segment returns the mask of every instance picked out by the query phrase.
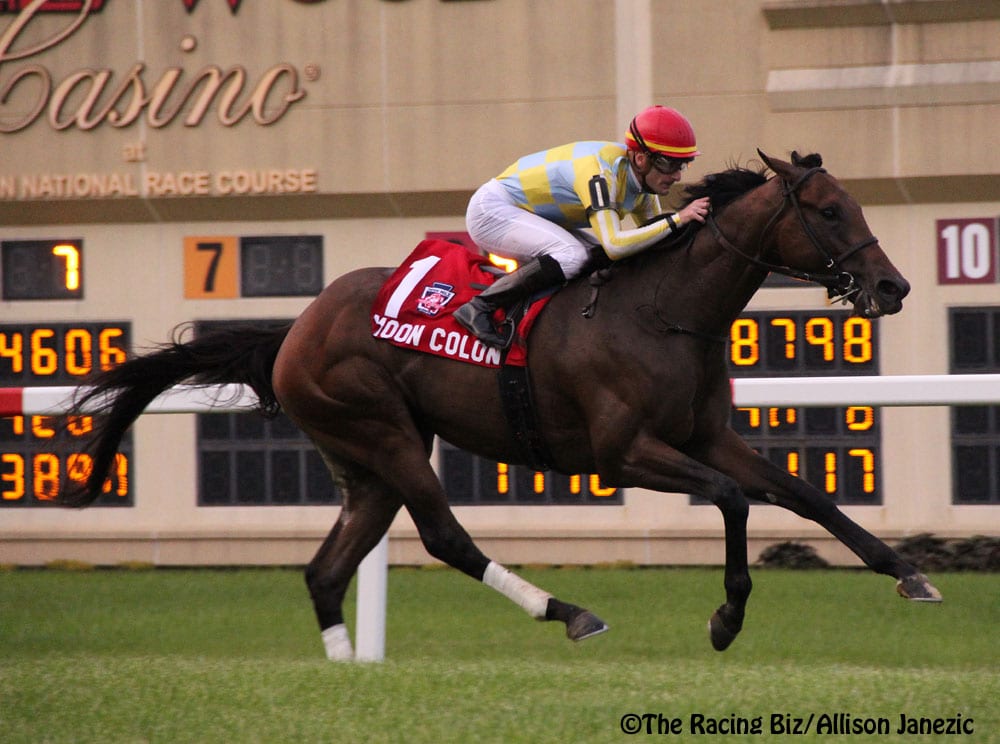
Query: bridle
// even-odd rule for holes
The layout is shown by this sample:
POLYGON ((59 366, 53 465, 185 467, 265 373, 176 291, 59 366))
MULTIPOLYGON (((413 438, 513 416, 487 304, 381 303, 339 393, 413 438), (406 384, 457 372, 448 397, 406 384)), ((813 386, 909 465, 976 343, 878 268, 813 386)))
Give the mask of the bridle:
MULTIPOLYGON (((827 269, 835 270, 829 273, 807 272, 784 265, 770 263, 747 253, 736 246, 724 236, 713 214, 709 212, 706 221, 720 245, 739 256, 749 263, 768 271, 819 284, 827 288, 829 298, 847 303, 861 290, 853 274, 839 268, 842 262, 859 251, 878 242, 875 235, 860 241, 839 257, 834 257, 822 244, 805 219, 796 193, 813 174, 827 172, 821 167, 814 167, 807 170, 792 183, 782 179, 782 203, 767 222, 758 239, 758 248, 789 203, 795 212, 799 222, 814 248, 824 257, 827 269)), ((715 343, 724 344, 729 340, 727 336, 717 335, 686 327, 670 322, 660 314, 653 301, 655 327, 659 332, 684 334, 715 343)), ((593 289, 590 302, 580 311, 585 318, 592 318, 595 312, 600 287, 609 280, 610 268, 594 272, 589 279, 593 289)), ((692 231, 687 244, 692 245, 698 231, 692 231)))
POLYGON ((712 213, 708 215, 706 221, 720 245, 752 264, 765 270, 805 281, 818 283, 827 288, 829 298, 846 303, 861 290, 854 275, 840 268, 842 262, 859 251, 879 241, 874 235, 864 239, 838 257, 834 257, 822 244, 804 216, 797 194, 802 185, 816 173, 827 173, 823 167, 814 167, 807 170, 792 183, 782 179, 782 203, 766 224, 760 235, 758 246, 762 243, 765 236, 788 206, 792 207, 804 232, 815 249, 824 257, 826 269, 834 271, 828 273, 803 271, 788 266, 770 263, 747 253, 736 246, 724 236, 712 213))

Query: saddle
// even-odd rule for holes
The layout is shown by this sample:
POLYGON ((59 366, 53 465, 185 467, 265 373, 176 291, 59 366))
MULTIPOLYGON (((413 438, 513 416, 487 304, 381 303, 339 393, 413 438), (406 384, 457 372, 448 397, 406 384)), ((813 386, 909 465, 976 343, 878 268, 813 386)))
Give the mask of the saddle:
POLYGON ((500 321, 512 328, 512 343, 504 350, 487 347, 454 320, 451 313, 488 287, 504 272, 491 264, 487 258, 452 242, 430 239, 421 242, 380 288, 371 311, 372 335, 398 347, 496 369, 500 395, 505 416, 526 463, 535 470, 549 470, 551 458, 537 426, 529 373, 526 339, 536 319, 556 290, 551 290, 507 309, 500 321))
POLYGON ((453 311, 477 295, 503 273, 484 256, 474 253, 463 246, 446 241, 431 239, 421 242, 382 286, 372 306, 372 335, 397 346, 473 364, 494 368, 527 365, 526 337, 553 292, 538 296, 525 305, 509 308, 500 322, 512 324, 516 331, 511 346, 503 351, 487 347, 458 324, 452 317, 453 311))

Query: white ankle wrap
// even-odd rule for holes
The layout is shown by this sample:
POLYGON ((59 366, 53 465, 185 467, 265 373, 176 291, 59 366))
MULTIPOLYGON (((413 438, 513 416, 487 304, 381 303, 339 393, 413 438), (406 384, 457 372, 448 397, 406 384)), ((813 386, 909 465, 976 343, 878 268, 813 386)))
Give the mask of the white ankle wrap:
POLYGON ((483 577, 483 583, 499 592, 517 604, 535 619, 544 619, 547 608, 548 602, 552 595, 536 587, 508 570, 498 563, 491 561, 487 567, 483 577))
POLYGON ((322 637, 327 657, 330 661, 349 661, 353 659, 354 655, 352 644, 345 624, 337 624, 322 631, 322 637))

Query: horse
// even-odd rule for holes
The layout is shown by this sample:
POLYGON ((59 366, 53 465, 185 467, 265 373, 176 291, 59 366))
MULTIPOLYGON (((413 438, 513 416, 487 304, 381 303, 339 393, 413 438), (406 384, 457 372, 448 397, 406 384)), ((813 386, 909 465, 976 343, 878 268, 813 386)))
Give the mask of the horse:
MULTIPOLYGON (((598 474, 602 484, 700 496, 719 508, 724 526, 724 600, 707 625, 713 649, 726 650, 742 630, 750 588, 746 529, 750 499, 775 504, 823 526, 875 572, 896 578, 897 593, 910 600, 936 602, 942 597, 924 574, 847 516, 825 494, 756 453, 730 426, 732 399, 725 354, 728 329, 771 271, 824 285, 833 297, 852 304, 854 314, 870 318, 899 312, 910 287, 871 232, 858 203, 823 166, 819 154, 780 159, 759 151, 760 168, 732 167, 687 187, 687 200, 709 195, 712 210, 705 224, 686 229, 680 238, 611 265, 610 280, 597 290, 584 276, 569 282, 553 296, 526 339, 537 425, 555 472, 598 474)), ((334 279, 294 322, 280 327, 223 329, 184 340, 183 334, 94 378, 78 402, 79 410, 99 404, 104 418, 93 446, 93 467, 85 482, 64 489, 64 504, 83 507, 98 497, 123 434, 156 396, 175 384, 243 383, 256 391, 261 411, 283 411, 313 441, 344 497, 336 522, 304 572, 328 659, 349 660, 354 653, 341 608, 346 591, 363 557, 382 539, 400 508, 406 508, 429 555, 500 592, 537 620, 564 622, 567 637, 577 642, 608 629, 592 611, 557 598, 484 555, 456 518, 429 460, 435 435, 470 452, 508 463, 526 463, 504 416, 494 370, 400 348, 372 336, 372 303, 392 268, 363 268, 334 279)))

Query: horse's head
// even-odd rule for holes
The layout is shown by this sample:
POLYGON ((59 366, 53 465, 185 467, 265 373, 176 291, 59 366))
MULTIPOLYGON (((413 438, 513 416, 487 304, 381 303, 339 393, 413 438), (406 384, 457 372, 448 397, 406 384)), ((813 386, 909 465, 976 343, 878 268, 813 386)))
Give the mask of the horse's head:
POLYGON ((818 281, 828 288, 831 297, 838 297, 853 303, 855 314, 870 318, 898 312, 911 286, 883 252, 865 219, 860 206, 822 166, 820 155, 801 156, 792 152, 792 163, 769 156, 758 150, 763 161, 778 177, 772 181, 780 193, 782 204, 765 228, 762 236, 771 246, 767 260, 805 273, 807 278, 818 281))

